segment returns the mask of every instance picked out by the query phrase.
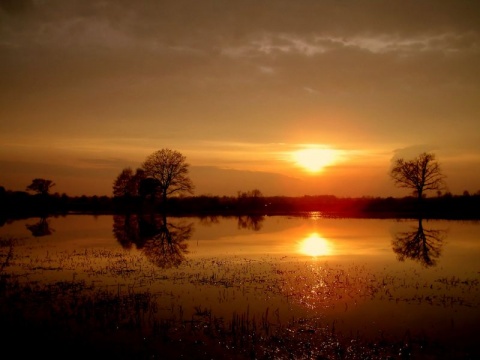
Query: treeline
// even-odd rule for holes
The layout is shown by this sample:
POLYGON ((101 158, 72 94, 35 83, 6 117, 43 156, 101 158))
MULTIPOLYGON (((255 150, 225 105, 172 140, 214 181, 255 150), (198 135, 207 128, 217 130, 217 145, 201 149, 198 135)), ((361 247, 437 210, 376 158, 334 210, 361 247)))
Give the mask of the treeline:
POLYGON ((276 196, 272 197, 262 196, 259 191, 239 192, 237 196, 198 196, 172 197, 164 201, 158 198, 93 196, 78 196, 72 197, 65 194, 31 194, 20 191, 7 191, 0 186, 0 218, 5 219, 76 213, 111 214, 130 213, 164 212, 170 215, 181 216, 224 215, 278 215, 299 214, 318 211, 322 216, 390 218, 395 217, 415 217, 455 219, 480 219, 480 194, 471 195, 467 194, 459 195, 446 194, 441 196, 424 198, 420 204, 416 197, 388 198, 376 197, 342 198, 331 195, 305 196, 299 197, 276 196))
POLYGON ((21 191, 7 191, 0 187, 0 217, 6 218, 28 217, 61 214, 66 214, 72 212, 109 212, 114 211, 113 198, 106 196, 78 196, 72 197, 65 194, 31 194, 21 191))
POLYGON ((480 219, 480 194, 459 196, 448 194, 442 196, 422 199, 420 203, 416 197, 412 196, 400 198, 364 197, 355 198, 347 197, 338 197, 331 195, 325 195, 294 197, 279 196, 271 197, 226 197, 204 196, 170 199, 169 209, 171 213, 198 215, 204 214, 231 215, 297 215, 305 213, 318 212, 320 216, 343 217, 400 218, 415 218, 419 217, 428 218, 461 219, 480 219))

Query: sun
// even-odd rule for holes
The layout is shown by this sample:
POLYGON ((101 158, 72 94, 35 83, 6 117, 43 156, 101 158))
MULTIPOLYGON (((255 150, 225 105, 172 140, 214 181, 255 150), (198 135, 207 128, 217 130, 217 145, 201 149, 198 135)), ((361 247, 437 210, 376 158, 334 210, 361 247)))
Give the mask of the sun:
POLYGON ((330 255, 332 251, 331 246, 329 242, 316 233, 313 233, 301 241, 299 245, 299 249, 300 253, 314 257, 321 256, 330 255))
POLYGON ((298 166, 304 169, 309 172, 314 173, 320 172, 323 168, 335 162, 337 158, 336 152, 334 150, 326 148, 309 148, 298 150, 292 153, 293 160, 298 166))

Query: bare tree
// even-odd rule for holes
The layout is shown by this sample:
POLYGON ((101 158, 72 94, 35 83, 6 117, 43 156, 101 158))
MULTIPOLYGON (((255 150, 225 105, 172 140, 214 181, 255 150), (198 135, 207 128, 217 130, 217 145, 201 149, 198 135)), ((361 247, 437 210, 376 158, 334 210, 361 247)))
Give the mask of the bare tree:
POLYGON ((445 184, 444 181, 445 176, 442 173, 439 165, 435 158, 435 154, 423 153, 412 160, 407 161, 403 159, 396 160, 390 174, 395 183, 399 187, 401 187, 413 189, 419 200, 421 200, 425 191, 430 190, 439 190, 443 189, 445 184))
POLYGON ((168 196, 175 193, 188 193, 193 194, 194 187, 192 182, 188 175, 188 169, 189 165, 186 161, 186 157, 179 152, 165 148, 157 151, 148 156, 142 165, 146 178, 152 178, 158 181, 158 188, 164 204, 166 201, 168 196))
POLYGON ((49 180, 40 178, 36 178, 34 179, 33 179, 31 184, 25 189, 28 191, 33 191, 43 195, 47 195, 49 192, 50 188, 54 186, 56 184, 51 180, 49 180))

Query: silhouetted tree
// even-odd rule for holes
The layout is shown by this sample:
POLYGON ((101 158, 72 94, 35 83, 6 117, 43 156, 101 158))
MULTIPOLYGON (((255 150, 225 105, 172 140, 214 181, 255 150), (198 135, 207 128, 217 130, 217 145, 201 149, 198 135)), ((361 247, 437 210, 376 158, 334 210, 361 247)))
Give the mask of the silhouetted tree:
POLYGON ((240 208, 244 210, 248 209, 252 211, 261 209, 264 204, 263 200, 263 196, 262 192, 258 189, 254 189, 246 192, 240 191, 237 192, 237 202, 240 208))
POLYGON ((144 200, 148 197, 150 198, 152 202, 154 201, 156 194, 160 184, 158 180, 153 178, 144 178, 140 180, 139 185, 139 194, 144 200))
POLYGON ((253 190, 245 192, 243 191, 237 191, 237 197, 238 199, 253 198, 263 198, 263 196, 262 192, 258 189, 253 189, 253 190))
POLYGON ((180 152, 168 149, 163 149, 155 152, 148 156, 142 165, 146 178, 152 178, 158 181, 158 187, 163 203, 166 203, 167 197, 174 193, 188 193, 193 194, 194 187, 192 182, 188 175, 188 169, 189 165, 186 161, 186 157, 180 153, 180 152))
POLYGON ((403 261, 406 259, 411 259, 420 262, 423 266, 428 267, 436 265, 436 261, 440 257, 442 245, 444 239, 445 231, 443 230, 428 230, 423 228, 423 223, 421 218, 418 219, 418 226, 412 231, 397 233, 392 243, 393 252, 396 253, 399 261, 403 261))
POLYGON ((49 180, 40 178, 36 178, 34 179, 33 179, 31 184, 25 189, 28 191, 33 191, 43 195, 47 195, 49 192, 50 188, 54 186, 56 184, 51 180, 49 180))
POLYGON ((134 187, 133 176, 134 178, 133 170, 129 167, 122 170, 115 180, 113 186, 113 195, 117 197, 124 197, 133 196, 136 190, 134 187))
POLYGON ((393 168, 392 169, 390 174, 395 183, 399 187, 411 188, 417 196, 419 201, 421 200, 425 191, 430 190, 439 190, 443 189, 445 176, 442 173, 439 165, 435 158, 435 154, 423 153, 412 160, 407 161, 403 159, 397 159, 393 168))
POLYGON ((139 195, 139 184, 145 177, 143 169, 137 169, 135 173, 133 172, 132 168, 128 167, 122 170, 115 180, 113 184, 113 195, 116 197, 131 197, 139 195))

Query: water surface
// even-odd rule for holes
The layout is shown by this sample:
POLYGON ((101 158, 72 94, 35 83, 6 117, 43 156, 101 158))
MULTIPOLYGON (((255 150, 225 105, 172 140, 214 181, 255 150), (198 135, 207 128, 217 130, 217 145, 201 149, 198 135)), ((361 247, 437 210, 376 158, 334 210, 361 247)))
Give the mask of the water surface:
MULTIPOLYGON (((307 216, 167 218, 157 215, 148 216, 72 215, 42 219, 34 218, 11 222, 0 228, 0 237, 17 239, 12 256, 2 271, 25 283, 48 284, 81 280, 97 289, 125 294, 147 292, 155 295, 156 317, 183 322, 207 316, 233 324, 239 317, 261 325, 265 336, 292 323, 314 333, 321 327, 345 339, 359 339, 372 343, 388 340, 393 343, 412 343, 454 351, 471 354, 478 338, 477 329, 480 318, 479 304, 480 296, 479 286, 480 224, 473 221, 346 219, 325 218, 314 213, 307 216)), ((3 246, 3 260, 12 247, 3 246)))

